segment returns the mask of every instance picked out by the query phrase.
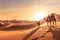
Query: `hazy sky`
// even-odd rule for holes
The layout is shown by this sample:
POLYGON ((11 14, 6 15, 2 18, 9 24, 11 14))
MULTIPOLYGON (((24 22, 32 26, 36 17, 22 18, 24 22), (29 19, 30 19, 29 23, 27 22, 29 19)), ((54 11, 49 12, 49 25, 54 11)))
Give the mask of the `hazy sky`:
POLYGON ((41 15, 42 13, 39 12, 45 12, 43 14, 45 14, 48 15, 50 13, 54 12, 58 14, 60 13, 60 0, 0 0, 0 19, 19 19, 20 20, 21 19, 21 20, 33 20, 35 15, 35 14, 38 14, 39 13, 41 15), (46 12, 46 13, 45 13, 46 12))

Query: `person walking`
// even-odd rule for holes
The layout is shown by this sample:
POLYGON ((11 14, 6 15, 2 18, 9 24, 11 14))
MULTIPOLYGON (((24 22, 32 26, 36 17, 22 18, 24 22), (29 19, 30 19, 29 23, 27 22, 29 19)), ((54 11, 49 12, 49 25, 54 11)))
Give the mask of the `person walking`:
POLYGON ((38 28, 40 27, 40 22, 38 21, 36 21, 38 28))

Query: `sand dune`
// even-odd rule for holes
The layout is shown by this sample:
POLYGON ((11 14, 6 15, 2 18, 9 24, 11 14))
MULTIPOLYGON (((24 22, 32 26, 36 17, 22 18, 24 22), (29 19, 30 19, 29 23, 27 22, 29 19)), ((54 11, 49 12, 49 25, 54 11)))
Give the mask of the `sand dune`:
MULTIPOLYGON (((25 22, 27 23, 10 23, 10 24, 5 26, 5 25, 0 27, 0 30, 20 30, 29 29, 33 28, 37 26, 37 24, 33 22, 29 22, 31 23, 25 22)), ((2 24, 1 23, 1 25, 2 25, 2 24)))
MULTIPOLYGON (((60 17, 60 15, 57 14, 55 14, 57 21, 55 28, 52 27, 48 27, 46 26, 47 25, 44 19, 40 20, 40 22, 42 22, 41 25, 43 25, 43 26, 40 26, 40 28, 37 28, 38 27, 36 23, 32 23, 32 22, 29 23, 28 22, 26 22, 25 23, 23 22, 21 24, 19 23, 19 24, 16 24, 16 23, 12 25, 12 23, 10 23, 11 25, 8 25, 8 26, 3 26, 3 28, 2 29, 0 29, 0 40, 60 40, 60 20, 59 17, 60 17), (8 30, 11 30, 11 31, 8 31, 8 30), (32 24, 31 24, 32 23, 32 24), (26 30, 27 29, 27 30, 26 30)), ((1 28, 2 26, 0 28, 1 28)))

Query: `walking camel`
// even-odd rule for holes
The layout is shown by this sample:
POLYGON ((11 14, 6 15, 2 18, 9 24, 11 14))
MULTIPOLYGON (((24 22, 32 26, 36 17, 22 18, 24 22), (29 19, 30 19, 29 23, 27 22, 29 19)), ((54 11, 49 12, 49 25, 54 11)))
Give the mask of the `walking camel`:
POLYGON ((56 19, 54 14, 52 13, 50 16, 49 14, 47 18, 44 18, 47 23, 47 27, 48 25, 49 27, 48 23, 49 24, 51 25, 49 26, 53 26, 53 28, 56 23, 56 19))

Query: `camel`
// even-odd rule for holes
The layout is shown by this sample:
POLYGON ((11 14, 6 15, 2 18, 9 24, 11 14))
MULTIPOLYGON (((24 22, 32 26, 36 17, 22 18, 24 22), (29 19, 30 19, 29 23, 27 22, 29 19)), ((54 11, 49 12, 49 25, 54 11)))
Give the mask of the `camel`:
POLYGON ((49 26, 54 26, 56 23, 55 15, 53 14, 50 15, 49 14, 47 18, 44 18, 47 23, 47 27, 48 25, 49 27, 48 23, 49 24, 51 25, 49 26))

